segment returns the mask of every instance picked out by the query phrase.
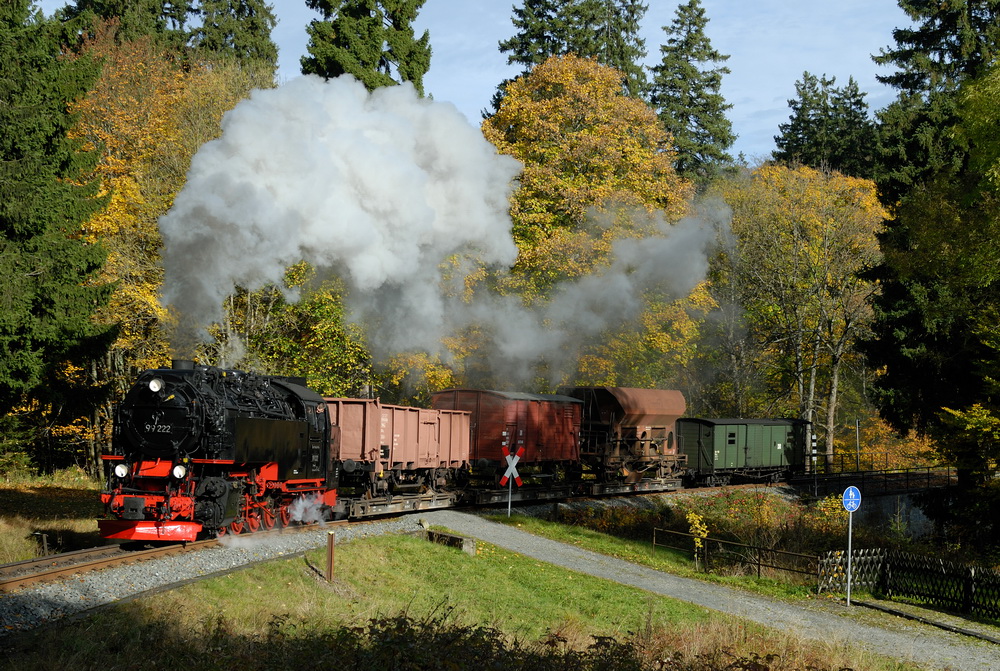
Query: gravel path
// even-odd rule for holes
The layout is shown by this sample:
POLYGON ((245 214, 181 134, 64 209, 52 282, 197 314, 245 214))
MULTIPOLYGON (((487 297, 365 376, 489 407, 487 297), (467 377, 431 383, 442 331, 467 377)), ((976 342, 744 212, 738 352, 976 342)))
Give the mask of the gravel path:
POLYGON ((793 631, 804 636, 826 641, 848 641, 892 658, 914 662, 931 668, 958 671, 1000 671, 1000 646, 916 623, 893 619, 893 630, 858 622, 854 613, 857 608, 775 600, 714 584, 678 577, 540 537, 472 515, 450 511, 435 511, 420 516, 428 522, 546 562, 562 566, 578 572, 618 582, 736 616, 778 629, 793 631))

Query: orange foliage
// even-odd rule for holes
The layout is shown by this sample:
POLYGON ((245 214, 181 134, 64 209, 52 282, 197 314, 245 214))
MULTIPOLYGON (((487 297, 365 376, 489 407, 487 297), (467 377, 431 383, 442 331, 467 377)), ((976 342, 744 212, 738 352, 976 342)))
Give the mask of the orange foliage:
MULTIPOLYGON (((860 428, 860 462, 862 470, 898 469, 928 466, 937 463, 938 459, 934 441, 927 436, 920 436, 911 431, 907 436, 899 436, 881 419, 874 417, 862 422, 860 428)), ((852 470, 856 468, 859 460, 857 451, 858 437, 853 427, 839 438, 836 443, 836 461, 844 463, 843 470, 852 470)))

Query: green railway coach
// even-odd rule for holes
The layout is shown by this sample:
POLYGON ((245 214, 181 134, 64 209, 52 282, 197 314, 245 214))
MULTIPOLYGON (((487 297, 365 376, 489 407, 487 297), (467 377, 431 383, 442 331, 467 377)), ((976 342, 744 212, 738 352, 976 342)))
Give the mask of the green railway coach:
POLYGON ((680 453, 687 456, 688 478, 698 484, 719 485, 734 482, 754 482, 775 481, 805 468, 807 450, 811 447, 811 426, 808 421, 792 419, 720 419, 682 418, 677 421, 678 447, 680 453))

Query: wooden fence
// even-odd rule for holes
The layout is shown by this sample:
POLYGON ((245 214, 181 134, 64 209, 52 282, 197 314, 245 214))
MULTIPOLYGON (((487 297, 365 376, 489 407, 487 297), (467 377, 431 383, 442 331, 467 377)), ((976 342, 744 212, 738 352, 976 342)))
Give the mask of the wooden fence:
MULTIPOLYGON (((965 614, 973 614, 1000 620, 1000 571, 932 557, 897 551, 877 550, 854 551, 852 558, 852 585, 866 586, 890 599, 896 598, 965 614)), ((820 589, 846 589, 846 555, 840 552, 829 553, 820 560, 820 589)))

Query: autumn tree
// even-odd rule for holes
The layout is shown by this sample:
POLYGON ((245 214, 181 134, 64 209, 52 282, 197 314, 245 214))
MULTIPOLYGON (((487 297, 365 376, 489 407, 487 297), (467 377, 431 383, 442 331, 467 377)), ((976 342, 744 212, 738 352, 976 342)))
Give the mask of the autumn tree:
MULTIPOLYGON (((693 186, 676 174, 667 135, 652 110, 644 102, 624 95, 620 85, 622 74, 593 60, 571 55, 551 58, 533 69, 530 74, 511 83, 499 111, 483 123, 483 134, 503 153, 513 155, 525 165, 512 201, 513 234, 520 250, 511 289, 531 300, 544 299, 563 281, 583 277, 607 262, 615 240, 628 237, 637 238, 654 234, 653 220, 675 221, 687 212, 693 186)), ((590 366, 595 378, 601 374, 596 361, 590 366)))
MULTIPOLYGON (((95 181, 84 178, 96 155, 82 152, 81 143, 67 137, 75 118, 66 107, 84 93, 97 74, 98 66, 92 58, 75 60, 61 57, 57 26, 31 11, 29 0, 15 0, 0 7, 0 147, 0 263, 5 283, 0 328, 0 406, 6 416, 15 405, 26 403, 39 418, 37 424, 46 427, 59 421, 65 413, 86 412, 89 403, 100 400, 100 388, 81 395, 88 382, 86 374, 70 375, 69 384, 60 384, 62 375, 104 351, 113 337, 113 328, 93 323, 92 316, 107 300, 109 289, 96 279, 105 259, 104 249, 82 238, 81 224, 101 205, 95 181)), ((59 463, 49 448, 51 435, 44 431, 35 434, 35 460, 48 469, 59 463)))
POLYGON ((483 122, 483 133, 503 153, 513 155, 525 164, 511 210, 514 236, 523 253, 519 265, 527 273, 554 278, 562 273, 573 277, 585 271, 583 267, 574 268, 574 263, 583 260, 589 252, 574 248, 573 238, 582 233, 588 208, 622 205, 648 206, 668 212, 668 217, 675 220, 685 212, 692 185, 678 176, 672 165, 674 152, 661 150, 670 140, 653 112, 643 102, 625 96, 620 89, 621 73, 591 60, 571 55, 551 58, 534 69, 531 74, 510 84, 508 95, 497 114, 483 122))
POLYGON ((836 78, 817 77, 805 71, 801 81, 795 83, 797 98, 787 102, 792 111, 788 123, 779 124, 780 135, 774 137, 777 149, 773 155, 774 159, 791 166, 802 165, 863 178, 873 178, 876 143, 876 126, 869 116, 864 93, 860 91, 855 80, 851 78, 845 87, 835 87, 836 78))
MULTIPOLYGON (((98 180, 109 205, 85 222, 85 239, 103 244, 110 252, 101 279, 115 288, 108 305, 97 313, 99 322, 118 325, 118 336, 108 353, 91 364, 91 375, 120 396, 140 370, 167 364, 171 356, 163 326, 168 317, 159 301, 163 271, 158 262, 161 243, 157 222, 183 184, 190 160, 200 146, 219 134, 222 114, 254 88, 269 85, 273 78, 269 67, 260 63, 258 69, 232 61, 204 64, 182 59, 151 36, 122 41, 117 20, 94 22, 91 36, 80 48, 80 59, 100 59, 103 65, 100 76, 87 94, 73 105, 79 120, 71 133, 99 153, 100 158, 91 175, 98 180)), ((86 437, 88 453, 92 462, 110 436, 110 405, 79 421, 77 435, 86 437)))
POLYGON ((307 29, 310 39, 307 48, 309 55, 301 58, 303 74, 316 74, 328 78, 349 74, 360 80, 370 90, 409 81, 423 95, 423 77, 430 67, 431 51, 428 30, 417 39, 412 25, 426 0, 305 0, 308 6, 321 12, 322 20, 313 20, 307 29))
POLYGON ((873 182, 805 168, 791 169, 767 165, 749 175, 726 182, 721 191, 732 209, 732 230, 736 240, 723 276, 737 291, 748 327, 762 345, 759 366, 765 369, 771 400, 769 415, 792 412, 827 429, 827 454, 832 455, 842 373, 846 364, 855 354, 855 344, 871 325, 871 312, 868 300, 878 287, 860 277, 859 273, 879 260, 876 235, 886 214, 878 202, 873 182))
POLYGON ((287 270, 282 287, 269 286, 253 292, 239 288, 229 297, 226 307, 226 319, 218 326, 215 341, 207 345, 204 352, 208 360, 267 373, 305 377, 308 387, 326 396, 368 396, 377 379, 360 326, 349 322, 344 301, 346 291, 340 279, 317 281, 315 270, 306 263, 298 263, 287 270), (285 294, 290 288, 300 292, 297 300, 289 301, 285 294))
MULTIPOLYGON (((519 64, 524 67, 520 76, 524 76, 534 67, 554 56, 574 55, 594 59, 598 62, 617 69, 624 74, 621 84, 629 95, 638 96, 646 90, 646 75, 641 61, 646 57, 645 42, 639 35, 640 23, 648 7, 638 0, 524 0, 521 7, 513 6, 512 23, 517 32, 511 37, 499 43, 499 51, 508 54, 508 64, 519 64)), ((498 109, 510 79, 500 83, 492 101, 492 112, 498 109)))
POLYGON ((673 140, 677 153, 677 171, 685 177, 705 179, 718 172, 721 167, 733 161, 727 151, 737 139, 725 112, 732 108, 720 93, 722 78, 731 71, 721 64, 730 58, 714 49, 704 31, 708 21, 700 0, 690 0, 687 4, 680 5, 670 26, 663 26, 668 41, 659 48, 663 59, 652 68, 653 78, 649 94, 650 102, 673 140))

